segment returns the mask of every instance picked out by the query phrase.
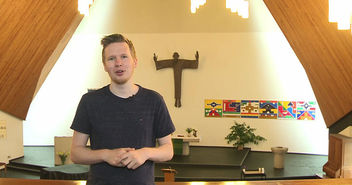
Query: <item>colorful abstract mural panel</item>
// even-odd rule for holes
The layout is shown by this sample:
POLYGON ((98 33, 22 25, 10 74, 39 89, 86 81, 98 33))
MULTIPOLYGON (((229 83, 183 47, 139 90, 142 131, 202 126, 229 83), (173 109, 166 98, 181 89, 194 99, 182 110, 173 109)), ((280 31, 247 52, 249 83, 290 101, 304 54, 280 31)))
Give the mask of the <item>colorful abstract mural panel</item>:
POLYGON ((296 105, 296 101, 279 101, 278 104, 278 118, 281 119, 296 119, 297 111, 296 105))
POLYGON ((260 108, 259 113, 259 118, 266 119, 277 119, 278 107, 278 101, 272 101, 260 100, 259 104, 260 108))
POLYGON ((259 100, 241 100, 241 118, 258 118, 259 116, 259 100))
POLYGON ((223 100, 223 117, 240 117, 241 111, 241 100, 223 100))
POLYGON ((223 109, 223 101, 221 100, 205 100, 205 117, 222 117, 223 111, 222 113, 223 109))
POLYGON ((317 118, 315 116, 317 108, 317 103, 314 101, 287 101, 265 100, 231 100, 209 99, 205 100, 204 108, 205 112, 204 113, 205 117, 221 117, 244 118, 249 118, 272 119, 302 120, 314 120, 317 118))
POLYGON ((316 102, 312 101, 306 101, 308 102, 302 101, 298 101, 297 104, 297 120, 315 120, 316 104, 316 102))

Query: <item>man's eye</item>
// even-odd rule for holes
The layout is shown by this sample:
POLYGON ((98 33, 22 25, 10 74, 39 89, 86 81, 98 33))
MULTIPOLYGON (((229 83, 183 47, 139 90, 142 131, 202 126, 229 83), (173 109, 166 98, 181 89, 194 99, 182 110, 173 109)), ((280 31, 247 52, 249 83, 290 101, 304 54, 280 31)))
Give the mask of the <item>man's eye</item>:
POLYGON ((114 57, 110 57, 109 56, 108 61, 110 61, 114 60, 114 57))
POLYGON ((123 54, 122 58, 128 58, 128 56, 124 55, 123 54))

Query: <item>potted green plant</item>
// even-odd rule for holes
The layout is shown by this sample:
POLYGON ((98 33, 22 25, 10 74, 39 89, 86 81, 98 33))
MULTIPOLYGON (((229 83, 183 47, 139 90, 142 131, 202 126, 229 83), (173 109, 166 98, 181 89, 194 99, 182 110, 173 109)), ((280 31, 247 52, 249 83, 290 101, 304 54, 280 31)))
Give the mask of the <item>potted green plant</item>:
POLYGON ((255 128, 252 128, 244 123, 239 123, 235 121, 233 122, 235 123, 230 129, 230 133, 224 138, 226 139, 228 144, 232 143, 233 141, 233 146, 237 148, 237 150, 243 150, 244 145, 250 143, 258 144, 260 140, 261 141, 266 141, 266 139, 264 137, 257 135, 254 134, 255 128))
POLYGON ((66 161, 67 156, 68 158, 69 152, 59 152, 57 153, 60 158, 62 166, 63 165, 64 165, 66 161))
POLYGON ((187 136, 190 137, 191 137, 191 134, 193 130, 192 128, 186 128, 187 136))

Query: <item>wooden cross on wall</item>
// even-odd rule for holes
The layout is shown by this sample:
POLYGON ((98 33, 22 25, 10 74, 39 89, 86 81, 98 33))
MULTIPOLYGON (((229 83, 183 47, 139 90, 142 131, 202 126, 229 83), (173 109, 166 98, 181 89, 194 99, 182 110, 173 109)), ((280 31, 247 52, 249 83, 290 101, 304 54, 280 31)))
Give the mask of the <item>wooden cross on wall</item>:
POLYGON ((175 107, 181 107, 181 84, 182 70, 185 69, 198 69, 199 57, 198 50, 195 55, 196 60, 193 60, 179 59, 179 54, 176 52, 174 52, 173 57, 173 59, 161 60, 157 60, 157 56, 154 52, 154 59, 156 66, 157 70, 165 68, 171 68, 172 66, 174 73, 174 80, 175 100, 175 107))

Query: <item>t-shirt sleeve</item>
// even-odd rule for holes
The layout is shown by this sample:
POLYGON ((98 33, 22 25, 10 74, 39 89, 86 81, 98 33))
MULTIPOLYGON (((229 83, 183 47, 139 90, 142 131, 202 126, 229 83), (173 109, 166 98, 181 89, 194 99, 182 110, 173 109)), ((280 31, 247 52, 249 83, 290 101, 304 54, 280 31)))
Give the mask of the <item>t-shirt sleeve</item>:
POLYGON ((86 134, 90 134, 91 128, 91 126, 89 120, 89 116, 87 108, 87 96, 85 95, 83 95, 77 108, 76 113, 74 119, 70 128, 78 132, 84 133, 86 134))
POLYGON ((175 127, 173 123, 166 105, 160 94, 159 97, 159 104, 156 110, 156 122, 155 120, 156 128, 156 138, 161 138, 166 136, 174 132, 175 131, 175 127))

